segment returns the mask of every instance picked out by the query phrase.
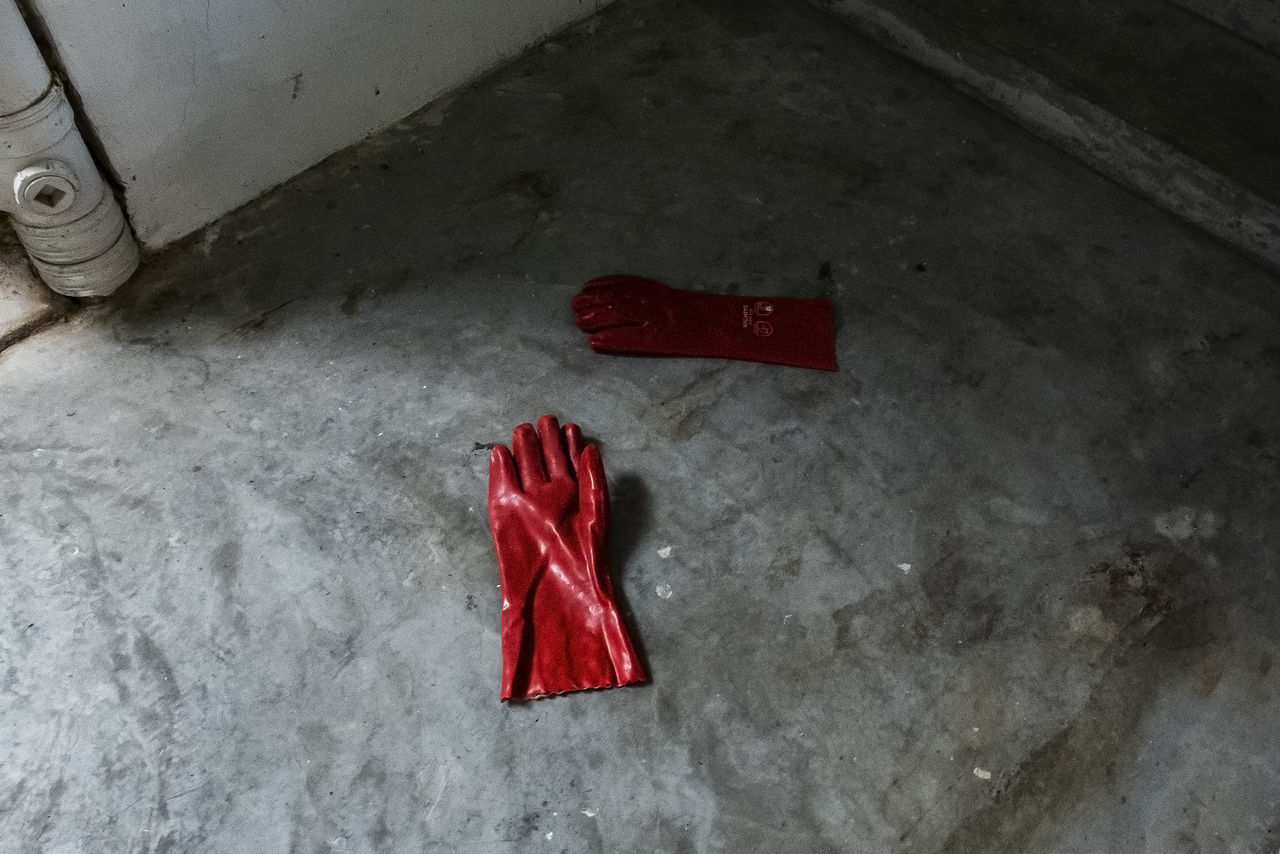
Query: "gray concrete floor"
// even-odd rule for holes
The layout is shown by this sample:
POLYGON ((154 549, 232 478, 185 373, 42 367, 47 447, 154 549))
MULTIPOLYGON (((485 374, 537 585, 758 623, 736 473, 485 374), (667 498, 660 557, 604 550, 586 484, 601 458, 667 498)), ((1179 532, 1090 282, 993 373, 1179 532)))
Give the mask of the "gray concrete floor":
POLYGON ((75 302, 57 294, 44 285, 27 259, 23 249, 6 218, 0 218, 0 262, 0 350, 75 310, 75 302))
POLYGON ((475 87, 332 159, 154 262, 129 290, 0 354, 0 850, 23 852, 589 851, 594 852, 1275 852, 1280 846, 1280 525, 1280 282, 803 4, 631 1, 538 49, 475 87), (485 511, 487 446, 545 411, 576 420, 600 442, 614 493, 614 564, 653 682, 513 706, 499 704, 499 590, 485 511), (585 278, 625 270, 711 291, 833 296, 839 309, 838 374, 741 363, 599 357, 572 326, 568 300, 585 278))
MULTIPOLYGON (((1280 88, 1280 53, 1274 53, 1170 0, 1084 0, 1072 3, 1027 3, 1016 0, 915 0, 952 26, 1010 56, 1126 122, 1182 152, 1273 203, 1280 203, 1280 88)), ((911 5, 900 0, 876 0, 895 8, 911 5)))

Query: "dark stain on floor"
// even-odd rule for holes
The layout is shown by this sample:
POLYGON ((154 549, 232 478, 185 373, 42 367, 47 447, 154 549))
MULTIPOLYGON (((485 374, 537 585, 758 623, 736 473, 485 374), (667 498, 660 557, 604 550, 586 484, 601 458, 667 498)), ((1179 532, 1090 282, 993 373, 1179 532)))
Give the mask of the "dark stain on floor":
POLYGON ((1017 768, 998 781, 987 804, 964 818, 949 835, 936 854, 1020 854, 1052 840, 1055 827, 1092 796, 1103 793, 1119 803, 1124 790, 1117 782, 1125 765, 1133 761, 1141 747, 1135 738, 1152 703, 1160 696, 1163 687, 1191 680, 1203 694, 1212 691, 1222 671, 1217 660, 1218 614, 1212 601, 1181 602, 1180 587, 1188 559, 1179 553, 1156 559, 1147 549, 1131 548, 1122 559, 1097 563, 1086 572, 1095 585, 1091 591, 1103 611, 1122 625, 1105 664, 1107 670, 1080 711, 1030 752, 1017 768))

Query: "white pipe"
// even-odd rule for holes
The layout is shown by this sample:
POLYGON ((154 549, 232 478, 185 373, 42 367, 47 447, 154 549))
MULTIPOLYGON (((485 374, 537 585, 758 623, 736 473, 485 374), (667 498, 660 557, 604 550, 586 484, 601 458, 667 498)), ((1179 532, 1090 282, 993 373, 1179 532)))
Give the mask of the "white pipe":
POLYGON ((138 266, 138 249, 115 197, 108 189, 75 125, 74 114, 60 86, 55 82, 13 0, 0 0, 0 209, 9 215, 18 236, 43 280, 56 292, 72 296, 99 296, 111 293, 129 278, 138 266))
POLYGON ((0 4, 0 116, 18 112, 36 101, 46 92, 53 81, 51 74, 14 1, 4 0, 0 4))

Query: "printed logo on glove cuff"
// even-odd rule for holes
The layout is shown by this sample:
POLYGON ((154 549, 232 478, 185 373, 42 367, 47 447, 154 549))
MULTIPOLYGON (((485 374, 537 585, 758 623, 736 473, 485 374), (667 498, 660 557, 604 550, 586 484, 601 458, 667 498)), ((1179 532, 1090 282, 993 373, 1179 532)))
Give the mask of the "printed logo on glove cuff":
POLYGON ((773 305, 766 301, 761 300, 755 302, 754 306, 748 304, 742 306, 742 325, 744 329, 751 329, 754 334, 759 337, 767 337, 773 334, 774 328, 770 322, 760 318, 771 315, 773 311, 773 305))

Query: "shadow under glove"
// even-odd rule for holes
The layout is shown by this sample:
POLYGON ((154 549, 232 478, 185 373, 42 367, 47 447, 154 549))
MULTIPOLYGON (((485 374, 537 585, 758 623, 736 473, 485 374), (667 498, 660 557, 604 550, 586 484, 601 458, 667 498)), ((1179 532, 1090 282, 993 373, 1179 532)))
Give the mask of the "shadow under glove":
POLYGON ((553 415, 540 418, 536 430, 527 422, 514 429, 511 451, 499 444, 490 456, 489 514, 502 583, 502 700, 521 700, 576 690, 613 687, 647 679, 631 642, 615 600, 607 560, 608 495, 602 460, 595 445, 583 446, 582 434, 575 423, 561 429, 553 415))
POLYGON ((613 275, 589 280, 572 302, 578 328, 592 334, 588 343, 596 352, 618 354, 718 357, 833 371, 837 370, 834 341, 834 314, 831 301, 824 298, 756 297, 715 294, 674 289, 658 281, 631 275, 613 275))

